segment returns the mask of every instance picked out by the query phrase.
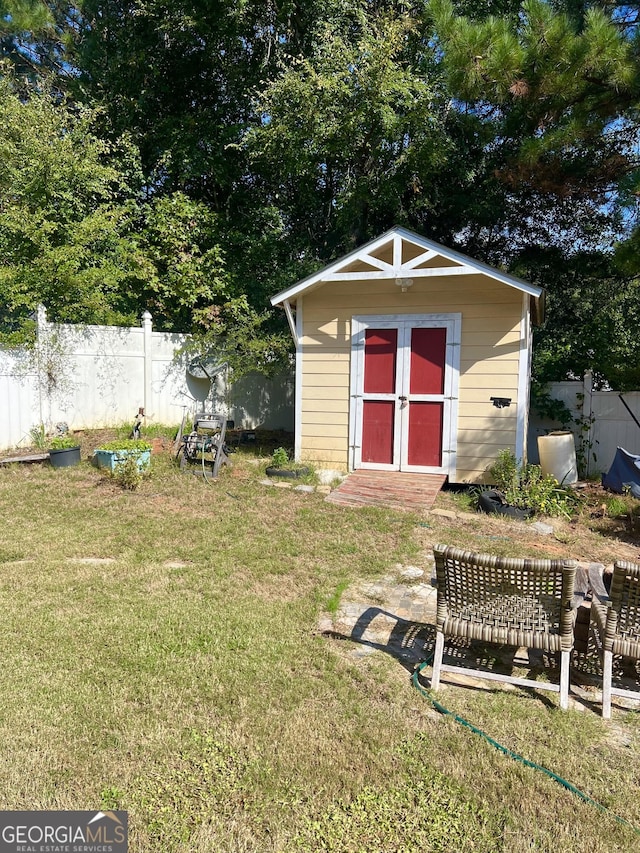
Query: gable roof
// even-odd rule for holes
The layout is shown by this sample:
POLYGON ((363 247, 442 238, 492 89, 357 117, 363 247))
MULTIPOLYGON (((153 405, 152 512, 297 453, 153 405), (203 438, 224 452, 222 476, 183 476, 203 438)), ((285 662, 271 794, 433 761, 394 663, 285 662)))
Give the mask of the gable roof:
POLYGON ((384 278, 423 277, 438 275, 482 274, 532 296, 536 309, 535 313, 541 316, 544 292, 541 288, 419 235, 407 229, 397 226, 318 271, 308 276, 271 298, 272 306, 296 301, 297 297, 328 281, 369 280, 384 278))

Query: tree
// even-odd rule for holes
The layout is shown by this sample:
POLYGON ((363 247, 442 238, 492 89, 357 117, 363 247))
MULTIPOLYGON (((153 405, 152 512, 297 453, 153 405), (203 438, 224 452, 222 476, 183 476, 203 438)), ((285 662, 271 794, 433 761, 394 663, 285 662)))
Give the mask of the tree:
POLYGON ((213 352, 219 361, 227 361, 235 381, 248 373, 256 371, 268 376, 279 374, 284 366, 290 365, 291 338, 289 332, 278 325, 274 328, 272 312, 257 310, 250 305, 246 296, 239 296, 221 304, 194 311, 195 333, 188 348, 194 356, 205 356, 213 352))
POLYGON ((513 14, 502 17, 490 16, 478 22, 455 14, 452 0, 432 0, 430 6, 444 54, 443 60, 451 92, 493 128, 496 166, 504 184, 520 189, 524 185, 547 195, 602 201, 623 175, 637 167, 630 148, 636 129, 634 111, 639 90, 638 55, 635 41, 628 39, 616 21, 616 8, 570 6, 560 11, 545 0, 526 0, 513 14))
POLYGON ((280 213, 283 237, 303 272, 353 248, 395 224, 404 224, 443 242, 452 242, 472 218, 487 222, 503 204, 494 191, 495 182, 483 167, 485 139, 480 121, 451 108, 438 63, 418 7, 407 10, 410 4, 373 4, 362 2, 341 8, 315 21, 307 55, 283 57, 279 76, 265 86, 255 105, 260 122, 250 128, 245 140, 256 193, 280 213))
MULTIPOLYGON (((104 133, 114 138, 125 129, 139 147, 147 187, 154 197, 178 190, 208 205, 219 217, 234 294, 245 293, 252 305, 262 309, 269 294, 339 250, 406 216, 406 209, 423 210, 423 221, 433 213, 431 201, 423 191, 424 183, 440 172, 437 150, 440 143, 438 121, 429 110, 432 97, 422 72, 415 74, 409 66, 413 16, 392 11, 407 4, 340 1, 270 4, 255 0, 221 2, 212 16, 210 3, 142 0, 134 5, 118 0, 88 0, 82 5, 84 21, 73 58, 80 70, 76 91, 102 106, 105 118, 104 133), (300 97, 316 97, 322 86, 330 84, 321 105, 328 113, 314 125, 306 102, 308 122, 303 132, 286 140, 285 122, 298 120, 292 109, 286 117, 287 85, 292 92, 299 56, 310 56, 305 68, 316 75, 318 84, 301 81, 300 97), (321 191, 312 171, 322 167, 324 158, 333 170, 327 190, 321 191), (271 135, 265 137, 264 109, 273 112, 271 135), (273 133, 279 108, 284 136, 278 141, 273 133), (307 167, 284 174, 299 156, 307 167), (315 146, 314 163, 303 153, 306 145, 315 146), (331 95, 337 96, 339 113, 332 116, 331 95), (337 206, 331 211, 333 188, 340 194, 337 206), (354 74, 349 75, 349 62, 359 62, 354 74), (355 142, 359 149, 348 155, 355 142), (325 144, 334 148, 325 155, 325 144)), ((473 182, 461 145, 450 153, 473 182)))
POLYGON ((619 236, 620 217, 608 202, 619 178, 636 167, 628 145, 632 126, 626 118, 618 128, 611 118, 632 100, 634 65, 631 47, 606 16, 586 13, 583 34, 568 16, 537 0, 526 3, 468 4, 475 18, 456 16, 450 3, 433 0, 427 16, 413 4, 350 4, 349 11, 333 5, 311 27, 306 54, 283 56, 279 76, 267 82, 255 104, 260 124, 251 126, 244 142, 251 159, 252 189, 280 214, 282 232, 297 257, 322 263, 398 222, 443 242, 453 244, 490 263, 506 265, 525 248, 543 242, 570 248, 579 243, 595 249, 619 236), (550 44, 547 50, 535 45, 535 36, 550 44), (591 80, 589 72, 602 76, 603 82, 591 80), (489 15, 497 8, 504 11, 500 18, 489 15), (552 72, 555 67, 563 70, 558 81, 552 72))
POLYGON ((82 7, 83 22, 74 55, 79 71, 76 88, 78 95, 102 106, 106 119, 104 132, 116 136, 125 131, 130 134, 140 149, 144 175, 154 192, 184 191, 193 198, 204 201, 217 213, 224 213, 231 194, 235 193, 246 168, 238 146, 249 122, 253 89, 268 75, 291 4, 266 4, 258 0, 221 0, 213 5, 209 0, 136 0, 84 0, 82 7))
POLYGON ((33 92, 26 101, 17 95, 9 79, 0 80, 0 324, 3 341, 17 343, 29 337, 33 327, 30 316, 39 302, 45 303, 51 320, 98 323, 130 323, 147 308, 156 309, 165 328, 183 330, 191 321, 190 310, 213 300, 217 290, 223 288, 224 262, 215 240, 215 225, 208 210, 179 196, 145 201, 140 191, 141 181, 137 151, 125 137, 112 144, 94 135, 96 112, 63 102, 49 91, 33 92))
POLYGON ((191 331, 194 327, 194 310, 226 302, 230 297, 224 254, 218 242, 219 234, 216 215, 204 204, 190 199, 180 191, 167 196, 160 196, 142 205, 135 239, 143 261, 127 297, 140 308, 143 304, 153 314, 156 327, 168 330, 191 331))
POLYGON ((187 198, 205 205, 214 216, 224 245, 230 299, 246 295, 251 305, 262 312, 270 294, 293 275, 287 266, 288 254, 273 236, 281 234, 281 214, 258 191, 241 142, 255 118, 253 99, 256 91, 275 74, 279 55, 292 44, 302 45, 306 37, 306 19, 320 7, 319 2, 266 4, 259 0, 220 0, 212 15, 212 4, 203 0, 168 2, 164 0, 140 0, 134 4, 120 0, 85 0, 82 6, 84 23, 72 57, 79 70, 74 90, 77 98, 85 98, 102 109, 102 137, 115 140, 124 131, 139 148, 146 190, 153 200, 178 192, 187 198))
POLYGON ((447 83, 461 110, 476 116, 490 137, 490 166, 504 190, 507 202, 501 228, 508 241, 502 260, 516 273, 548 288, 548 318, 545 328, 537 332, 533 371, 541 382, 579 376, 587 369, 593 370, 597 381, 628 388, 640 379, 633 367, 639 350, 635 340, 640 306, 634 250, 625 242, 633 222, 628 200, 634 198, 639 176, 635 141, 638 130, 638 97, 640 86, 636 7, 613 4, 557 3, 528 0, 499 15, 471 13, 469 4, 455 4, 448 0, 432 0, 430 6, 442 54, 447 83), (615 257, 613 246, 622 243, 615 257))
POLYGON ((11 68, 13 84, 24 94, 45 79, 51 85, 63 90, 74 72, 69 63, 68 49, 78 31, 79 19, 78 6, 59 0, 0 0, 0 60, 8 62, 11 68))
POLYGON ((164 328, 187 330, 194 322, 237 351, 282 332, 283 320, 265 311, 270 295, 394 224, 402 224, 493 264, 503 265, 549 288, 549 322, 539 337, 537 369, 553 379, 588 366, 613 377, 635 351, 628 319, 635 316, 637 257, 634 240, 624 245, 632 225, 637 179, 638 7, 573 0, 430 0, 284 0, 278 4, 252 0, 175 0, 85 0, 76 7, 48 0, 46 20, 26 34, 17 11, 32 8, 30 0, 3 0, 15 10, 4 25, 15 62, 32 50, 40 57, 21 99, 26 111, 7 120, 26 122, 20 145, 9 158, 19 196, 0 195, 2 286, 10 297, 4 327, 21 328, 34 296, 47 297, 53 317, 130 318, 148 306, 164 328), (60 113, 60 128, 37 130, 45 70, 59 61, 59 78, 49 86, 49 106, 60 113), (27 190, 40 158, 52 167, 41 181, 51 194, 33 204, 27 190), (85 137, 74 162, 63 142, 74 134, 85 137), (602 329, 617 341, 604 358, 602 329), (59 173, 79 190, 66 197, 59 173), (39 151, 37 134, 57 141, 39 151), (598 346, 587 346, 581 330, 588 328, 598 346))
POLYGON ((534 373, 538 385, 566 378, 581 378, 586 369, 592 372, 596 386, 608 383, 613 389, 628 390, 638 386, 640 347, 637 330, 640 319, 640 293, 637 282, 628 276, 621 275, 620 264, 613 253, 577 251, 567 257, 560 247, 540 246, 524 250, 513 264, 514 272, 528 280, 533 280, 547 289, 547 320, 544 327, 535 330, 534 373))

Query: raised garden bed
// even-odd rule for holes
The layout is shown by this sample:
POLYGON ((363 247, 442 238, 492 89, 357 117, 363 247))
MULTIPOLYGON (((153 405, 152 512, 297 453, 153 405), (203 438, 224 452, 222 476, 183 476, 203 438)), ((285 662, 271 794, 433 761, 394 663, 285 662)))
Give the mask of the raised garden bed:
POLYGON ((121 464, 131 457, 135 458, 137 466, 140 471, 146 470, 150 466, 151 446, 146 442, 133 439, 120 442, 112 442, 94 450, 94 459, 98 467, 114 471, 121 464))

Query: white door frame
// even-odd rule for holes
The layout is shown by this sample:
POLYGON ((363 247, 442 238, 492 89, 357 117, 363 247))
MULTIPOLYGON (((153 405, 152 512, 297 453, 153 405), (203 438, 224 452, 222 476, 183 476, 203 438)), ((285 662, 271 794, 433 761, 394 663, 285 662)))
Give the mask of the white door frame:
POLYGON ((458 399, 462 313, 437 314, 415 314, 363 315, 353 316, 351 322, 351 358, 349 427, 350 469, 363 468, 394 471, 403 470, 414 472, 448 474, 450 481, 455 481, 457 440, 458 399), (419 401, 443 401, 442 462, 441 467, 421 466, 409 466, 407 461, 408 443, 401 438, 408 435, 408 407, 398 399, 398 389, 404 388, 408 380, 410 364, 409 330, 413 328, 446 328, 446 340, 444 393, 440 395, 411 395, 419 401), (396 360, 396 391, 392 394, 374 394, 375 399, 387 399, 395 401, 393 464, 383 464, 362 462, 362 433, 365 331, 371 328, 394 328, 399 330, 398 343, 398 356, 396 360))

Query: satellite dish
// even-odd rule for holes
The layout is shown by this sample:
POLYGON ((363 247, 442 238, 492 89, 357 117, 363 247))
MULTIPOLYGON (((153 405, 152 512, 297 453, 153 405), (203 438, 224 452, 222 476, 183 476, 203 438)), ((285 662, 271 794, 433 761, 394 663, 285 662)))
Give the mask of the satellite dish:
POLYGON ((186 384, 189 392, 193 398, 203 404, 208 398, 210 396, 212 383, 211 380, 204 378, 204 379, 195 377, 188 372, 186 376, 186 384))
POLYGON ((227 369, 227 362, 220 362, 216 356, 212 355, 205 355, 194 359, 189 363, 186 369, 186 374, 187 386, 192 396, 197 400, 204 403, 212 392, 215 377, 227 369))
POLYGON ((197 379, 204 379, 211 380, 215 376, 224 370, 227 366, 226 362, 220 362, 213 356, 203 356, 203 357, 192 360, 187 367, 187 372, 193 377, 197 379))

